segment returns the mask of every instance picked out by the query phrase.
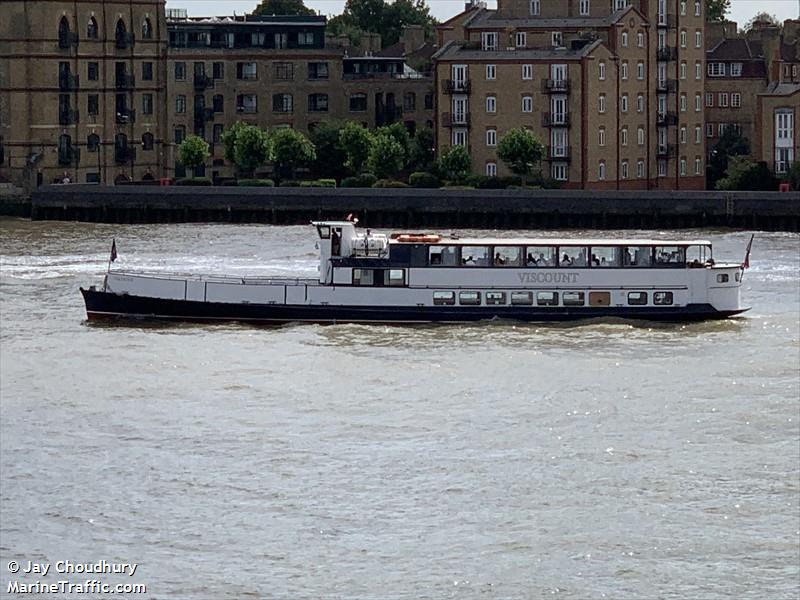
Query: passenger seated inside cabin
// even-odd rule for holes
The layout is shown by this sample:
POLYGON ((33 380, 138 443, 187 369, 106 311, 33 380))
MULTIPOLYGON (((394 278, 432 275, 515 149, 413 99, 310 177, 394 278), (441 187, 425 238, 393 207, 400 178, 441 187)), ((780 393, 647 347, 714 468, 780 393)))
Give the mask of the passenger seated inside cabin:
POLYGON ((536 266, 538 263, 537 259, 530 253, 527 254, 526 262, 527 266, 536 266))
POLYGON ((495 255, 494 260, 494 265, 497 266, 501 266, 505 264, 505 261, 501 256, 499 252, 498 251, 495 255))
POLYGON ((540 253, 538 259, 536 263, 539 266, 551 266, 550 261, 549 261, 545 258, 544 253, 540 253))
POLYGON ((600 266, 601 262, 599 258, 593 253, 591 256, 591 260, 593 265, 598 266, 600 266))
POLYGON ((563 256, 561 263, 561 266, 571 266, 573 265, 573 261, 566 252, 563 256))
POLYGON ((472 265, 476 264, 474 259, 471 254, 470 256, 463 257, 462 260, 462 264, 467 265, 469 264, 472 265))

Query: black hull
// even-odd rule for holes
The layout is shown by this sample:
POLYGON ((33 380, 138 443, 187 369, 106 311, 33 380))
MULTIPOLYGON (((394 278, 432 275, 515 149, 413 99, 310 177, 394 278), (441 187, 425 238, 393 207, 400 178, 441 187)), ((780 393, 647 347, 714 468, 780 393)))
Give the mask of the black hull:
POLYGON ((277 324, 297 322, 328 324, 339 323, 379 323, 383 324, 404 323, 449 323, 472 322, 496 319, 526 322, 561 322, 600 318, 615 318, 669 322, 684 322, 727 318, 745 311, 718 311, 709 304, 696 304, 683 307, 583 307, 579 308, 511 306, 452 306, 366 307, 362 306, 251 304, 217 303, 162 299, 128 295, 121 295, 99 291, 81 289, 86 304, 87 316, 90 321, 118 320, 131 321, 200 322, 240 322, 254 324, 277 324))

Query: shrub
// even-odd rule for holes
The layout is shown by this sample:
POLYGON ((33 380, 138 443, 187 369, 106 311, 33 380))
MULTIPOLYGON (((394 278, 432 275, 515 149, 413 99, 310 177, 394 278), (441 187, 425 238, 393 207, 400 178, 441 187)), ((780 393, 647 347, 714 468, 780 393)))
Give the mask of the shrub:
POLYGON ((507 176, 499 178, 504 188, 508 188, 511 186, 522 186, 522 177, 515 175, 510 175, 512 176, 507 176))
POLYGON ((403 182, 394 180, 386 179, 382 179, 375 182, 372 186, 374 188, 409 188, 409 185, 403 182))
POLYGON ((419 188, 439 188, 441 184, 439 178, 432 174, 427 172, 414 172, 409 177, 409 183, 412 187, 419 188))
POLYGON ((500 178, 491 176, 479 175, 472 175, 465 180, 466 184, 479 189, 504 189, 505 187, 504 183, 500 178))
POLYGON ((246 180, 239 180, 237 183, 238 186, 243 187, 273 187, 276 185, 272 179, 248 179, 246 180))
POLYGON ((206 177, 193 177, 187 178, 179 179, 175 181, 174 185, 185 186, 211 186, 212 182, 210 178, 206 177))
POLYGON ((318 179, 314 182, 320 187, 326 187, 335 188, 337 187, 336 180, 332 178, 321 178, 323 179, 318 179))
POLYGON ((279 187, 301 187, 301 182, 294 180, 284 180, 279 183, 279 187))
POLYGON ((341 187, 362 188, 370 188, 376 183, 377 179, 374 174, 368 173, 361 173, 363 174, 350 177, 347 177, 342 180, 341 187))
POLYGON ((457 190, 471 190, 475 189, 475 187, 470 185, 465 185, 452 184, 444 186, 444 189, 457 190))

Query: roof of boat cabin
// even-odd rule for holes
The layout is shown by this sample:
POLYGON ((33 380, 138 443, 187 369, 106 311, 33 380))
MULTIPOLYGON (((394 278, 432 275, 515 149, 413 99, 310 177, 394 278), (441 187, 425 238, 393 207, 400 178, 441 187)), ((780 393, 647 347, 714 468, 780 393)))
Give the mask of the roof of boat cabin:
MULTIPOLYGON (((711 242, 707 240, 642 239, 625 239, 595 238, 591 239, 575 238, 455 238, 443 236, 436 242, 430 240, 406 241, 392 238, 389 243, 406 244, 422 244, 436 246, 450 246, 454 245, 469 246, 544 246, 678 246, 692 246, 696 245, 711 246, 711 242)), ((425 234, 406 234, 413 236, 419 236, 425 234)))

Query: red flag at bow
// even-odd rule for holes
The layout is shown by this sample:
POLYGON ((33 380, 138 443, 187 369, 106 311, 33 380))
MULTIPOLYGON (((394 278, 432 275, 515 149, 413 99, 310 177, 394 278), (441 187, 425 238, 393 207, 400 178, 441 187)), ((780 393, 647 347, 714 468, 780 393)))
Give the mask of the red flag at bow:
POLYGON ((754 238, 754 234, 753 234, 748 244, 746 250, 746 254, 742 266, 743 269, 747 269, 750 267, 749 258, 754 238))
POLYGON ((117 254, 117 250, 115 240, 113 238, 110 256, 110 262, 114 262, 116 259, 118 255, 117 254))

